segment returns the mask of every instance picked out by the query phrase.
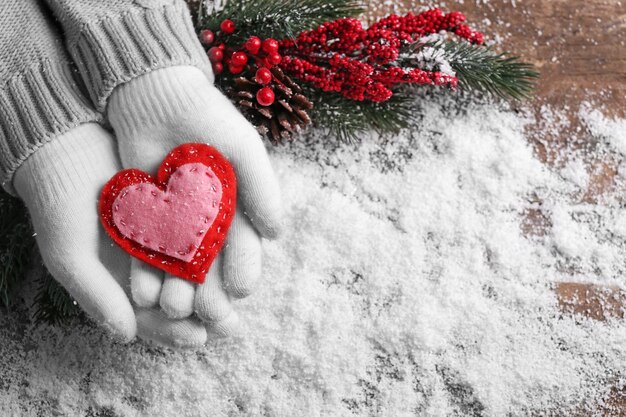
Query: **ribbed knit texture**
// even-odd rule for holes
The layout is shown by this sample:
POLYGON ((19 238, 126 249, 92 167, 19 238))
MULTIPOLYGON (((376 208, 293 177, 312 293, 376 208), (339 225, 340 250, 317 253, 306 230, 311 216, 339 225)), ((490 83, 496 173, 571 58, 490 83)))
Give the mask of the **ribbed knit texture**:
POLYGON ((0 17, 0 182, 5 189, 12 193, 11 179, 16 169, 38 148, 52 139, 85 122, 100 120, 101 116, 95 112, 77 84, 73 74, 70 59, 63 46, 61 37, 43 8, 35 0, 4 0, 0 17))
POLYGON ((117 86, 156 69, 179 65, 190 65, 201 69, 212 82, 213 78, 210 64, 194 30, 186 3, 181 0, 46 0, 53 10, 61 23, 66 37, 67 46, 89 91, 90 96, 98 111, 105 111, 108 98, 117 86))

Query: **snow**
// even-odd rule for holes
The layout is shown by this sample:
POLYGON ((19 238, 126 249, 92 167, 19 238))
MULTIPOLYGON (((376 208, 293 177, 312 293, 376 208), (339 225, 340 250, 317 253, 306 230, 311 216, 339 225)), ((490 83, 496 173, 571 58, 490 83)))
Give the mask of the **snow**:
MULTIPOLYGON (((626 218, 618 196, 607 196, 599 206, 580 201, 590 182, 589 170, 578 152, 563 156, 565 163, 551 168, 536 159, 525 132, 536 121, 505 108, 480 104, 457 106, 443 100, 436 103, 423 98, 416 104, 421 124, 395 137, 364 137, 360 145, 341 144, 314 135, 292 145, 272 149, 272 158, 284 191, 286 233, 277 241, 264 243, 264 278, 255 295, 236 303, 247 329, 241 339, 215 340, 199 352, 173 352, 136 342, 128 346, 111 341, 102 331, 87 324, 60 328, 30 325, 18 312, 4 317, 0 325, 0 415, 137 416, 267 415, 274 416, 425 415, 494 416, 584 412, 605 399, 612 387, 624 387, 626 328, 622 320, 597 321, 560 312, 554 290, 557 281, 593 282, 625 288, 626 218), (539 210, 550 220, 545 233, 525 237, 522 226, 529 210, 539 210)), ((579 110, 590 131, 617 158, 625 152, 624 121, 606 119, 589 106, 579 110)))

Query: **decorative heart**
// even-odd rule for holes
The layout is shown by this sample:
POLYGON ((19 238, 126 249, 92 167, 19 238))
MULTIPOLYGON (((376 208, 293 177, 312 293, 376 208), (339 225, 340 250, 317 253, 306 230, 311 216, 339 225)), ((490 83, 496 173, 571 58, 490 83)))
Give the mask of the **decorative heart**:
POLYGON ((171 151, 163 161, 155 178, 144 172, 136 169, 122 170, 109 180, 102 191, 99 206, 101 220, 106 231, 116 243, 131 255, 153 266, 176 276, 201 284, 211 264, 223 245, 236 208, 236 178, 231 165, 216 149, 204 144, 184 144, 171 151))

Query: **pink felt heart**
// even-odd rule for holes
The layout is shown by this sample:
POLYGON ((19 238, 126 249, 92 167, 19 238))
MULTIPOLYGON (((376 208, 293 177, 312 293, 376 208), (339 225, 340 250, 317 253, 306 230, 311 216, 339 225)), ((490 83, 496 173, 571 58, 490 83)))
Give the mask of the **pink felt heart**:
POLYGON ((201 163, 190 163, 178 167, 172 174, 164 191, 152 183, 141 183, 128 186, 121 191, 113 203, 113 222, 122 235, 148 248, 186 262, 190 262, 218 214, 220 201, 222 197, 222 185, 212 169, 201 163))

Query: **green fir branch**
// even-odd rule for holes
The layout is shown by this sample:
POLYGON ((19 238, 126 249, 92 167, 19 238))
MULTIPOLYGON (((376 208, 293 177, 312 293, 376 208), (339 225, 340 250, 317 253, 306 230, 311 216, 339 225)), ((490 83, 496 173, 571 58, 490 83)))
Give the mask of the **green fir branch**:
MULTIPOLYGON (((5 192, 0 190, 0 304, 6 308, 10 308, 15 304, 17 290, 24 280, 36 248, 33 230, 26 208, 21 201, 5 192)), ((45 322, 52 323, 64 323, 79 314, 79 309, 66 291, 47 273, 44 273, 35 289, 33 321, 37 323, 45 322)))
POLYGON ((0 192, 0 303, 5 307, 9 307, 13 304, 15 292, 23 280, 31 258, 35 244, 32 229, 27 211, 22 202, 3 191, 0 192))
POLYGON ((220 23, 225 19, 229 19, 236 23, 237 30, 230 37, 231 41, 242 42, 254 35, 263 38, 273 37, 277 39, 294 38, 302 31, 313 28, 322 23, 340 18, 362 15, 364 10, 362 2, 357 0, 243 0, 235 1, 231 0, 226 3, 225 8, 207 15, 202 9, 198 18, 198 28, 203 29, 207 28, 215 31, 219 30, 220 23))
POLYGON ((316 127, 328 132, 329 135, 343 141, 352 142, 357 141, 359 136, 372 130, 379 134, 390 133, 394 134, 415 124, 417 119, 415 113, 414 98, 401 92, 396 92, 387 102, 377 103, 369 101, 359 102, 347 99, 338 93, 329 93, 308 87, 306 94, 313 100, 314 108, 310 111, 316 127))
POLYGON ((446 42, 443 46, 448 61, 458 77, 460 87, 488 93, 492 95, 504 98, 510 98, 518 100, 530 98, 539 74, 534 69, 532 64, 521 62, 517 56, 512 56, 507 53, 495 53, 491 47, 476 45, 461 41, 462 42, 446 42))
POLYGON ((50 274, 44 273, 39 280, 36 291, 36 295, 34 299, 32 319, 37 324, 43 323, 54 324, 67 324, 71 319, 81 316, 81 311, 76 303, 65 289, 59 284, 54 279, 50 274))

